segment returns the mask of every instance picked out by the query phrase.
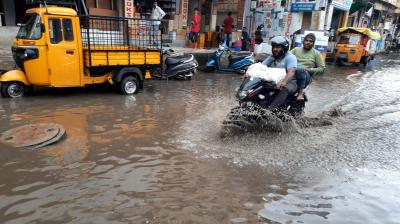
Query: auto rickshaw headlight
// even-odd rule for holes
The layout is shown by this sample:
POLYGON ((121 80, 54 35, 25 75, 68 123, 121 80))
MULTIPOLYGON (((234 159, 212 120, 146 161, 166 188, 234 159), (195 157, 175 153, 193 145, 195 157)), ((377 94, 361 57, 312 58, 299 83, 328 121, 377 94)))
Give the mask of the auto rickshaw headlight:
POLYGON ((24 70, 24 66, 23 65, 25 61, 38 58, 39 56, 39 51, 37 47, 12 47, 12 51, 14 60, 18 68, 24 70))
POLYGON ((36 48, 28 48, 26 49, 25 50, 24 56, 27 58, 25 59, 34 59, 38 58, 39 54, 38 49, 36 48))

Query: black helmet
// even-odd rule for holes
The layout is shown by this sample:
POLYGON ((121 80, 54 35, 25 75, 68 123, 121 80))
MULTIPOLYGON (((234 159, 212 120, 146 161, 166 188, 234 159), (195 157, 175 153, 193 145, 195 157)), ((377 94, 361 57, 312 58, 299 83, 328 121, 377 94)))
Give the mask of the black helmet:
POLYGON ((283 36, 276 36, 271 39, 271 45, 272 47, 277 46, 281 46, 283 50, 283 55, 285 55, 289 48, 289 41, 283 36))
POLYGON ((312 39, 314 43, 313 42, 313 46, 314 46, 316 38, 315 34, 311 33, 309 33, 306 35, 305 36, 303 41, 308 38, 312 39))

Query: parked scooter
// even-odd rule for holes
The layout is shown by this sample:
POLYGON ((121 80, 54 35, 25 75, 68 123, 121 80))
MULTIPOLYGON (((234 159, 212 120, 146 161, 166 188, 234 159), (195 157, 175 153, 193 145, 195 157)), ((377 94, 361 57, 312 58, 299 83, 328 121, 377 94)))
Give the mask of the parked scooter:
POLYGON ((240 74, 244 74, 249 66, 255 62, 253 57, 253 53, 238 53, 232 54, 228 46, 224 45, 221 44, 218 49, 214 52, 210 60, 207 62, 206 66, 205 71, 210 72, 212 72, 216 70, 230 72, 236 72, 240 74), (225 53, 229 54, 228 58, 229 62, 228 66, 224 67, 221 64, 221 58, 224 53, 225 53))
POLYGON ((166 79, 173 78, 179 80, 188 80, 192 78, 196 72, 196 68, 198 67, 198 63, 192 54, 175 53, 171 48, 167 50, 163 50, 163 59, 164 63, 163 64, 162 71, 155 72, 153 76, 160 78, 166 79))

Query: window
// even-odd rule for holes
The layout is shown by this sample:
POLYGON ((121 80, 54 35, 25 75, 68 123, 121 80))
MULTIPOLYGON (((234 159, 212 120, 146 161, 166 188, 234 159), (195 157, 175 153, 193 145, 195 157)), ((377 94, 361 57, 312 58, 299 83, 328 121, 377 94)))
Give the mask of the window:
POLYGON ((16 37, 18 38, 35 40, 40 39, 42 34, 41 29, 41 20, 39 15, 33 13, 30 13, 26 14, 23 20, 23 22, 20 28, 16 37))
POLYGON ((49 19, 49 25, 50 41, 52 44, 56 44, 62 41, 63 38, 62 35, 61 23, 60 19, 49 19))
POLYGON ((71 19, 64 19, 62 20, 63 24, 63 28, 64 40, 67 41, 72 41, 74 40, 73 33, 72 23, 71 19))
MULTIPOLYGON (((282 0, 281 2, 281 6, 282 8, 286 8, 286 4, 287 4, 286 0, 282 0)), ((310 0, 310 1, 311 1, 312 0, 310 0)))
POLYGON ((312 12, 303 12, 302 28, 303 29, 310 29, 312 22, 312 12))
POLYGON ((115 1, 116 0, 111 0, 111 10, 117 10, 117 5, 115 1))
POLYGON ((341 35, 339 38, 338 44, 359 44, 361 37, 362 36, 356 35, 341 35))

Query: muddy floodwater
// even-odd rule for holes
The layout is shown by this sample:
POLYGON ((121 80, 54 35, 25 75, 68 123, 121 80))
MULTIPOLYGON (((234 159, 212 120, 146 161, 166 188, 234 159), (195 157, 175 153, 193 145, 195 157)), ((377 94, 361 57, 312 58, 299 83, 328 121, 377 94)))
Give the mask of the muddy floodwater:
POLYGON ((244 134, 222 139, 219 135, 222 122, 231 108, 237 105, 234 94, 241 81, 239 75, 224 73, 199 73, 191 81, 155 80, 146 81, 144 91, 133 96, 118 95, 107 87, 98 86, 82 89, 38 89, 34 94, 21 99, 0 99, 0 131, 31 123, 57 122, 65 127, 67 135, 61 142, 39 150, 25 150, 0 146, 0 223, 14 224, 27 223, 317 223, 400 223, 400 54, 380 55, 368 67, 356 66, 337 67, 330 64, 325 74, 315 77, 307 93, 309 98, 305 115, 309 117, 324 117, 332 122, 331 126, 290 129, 291 131, 244 134))

